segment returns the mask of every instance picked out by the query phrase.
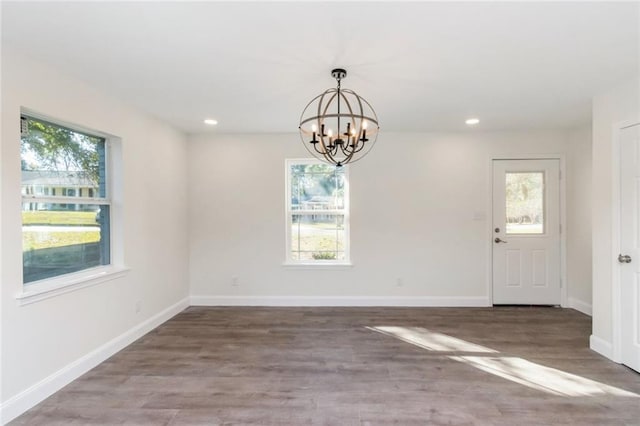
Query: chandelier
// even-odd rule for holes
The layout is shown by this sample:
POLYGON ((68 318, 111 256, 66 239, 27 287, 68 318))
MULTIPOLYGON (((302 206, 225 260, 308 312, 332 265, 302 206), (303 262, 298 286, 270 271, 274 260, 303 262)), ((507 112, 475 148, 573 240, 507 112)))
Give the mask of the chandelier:
POLYGON ((339 167, 359 160, 367 154, 375 143, 379 128, 377 116, 370 104, 352 90, 341 88, 341 80, 345 78, 347 74, 346 70, 338 68, 331 71, 331 75, 337 80, 337 87, 328 89, 311 100, 304 109, 301 116, 299 128, 302 141, 307 150, 316 158, 339 167))

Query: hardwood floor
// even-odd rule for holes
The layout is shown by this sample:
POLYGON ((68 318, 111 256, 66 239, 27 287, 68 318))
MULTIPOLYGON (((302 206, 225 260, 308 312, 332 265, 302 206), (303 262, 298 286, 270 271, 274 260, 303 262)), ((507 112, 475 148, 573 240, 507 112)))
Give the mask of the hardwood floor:
POLYGON ((165 323, 15 420, 14 425, 91 424, 195 425, 236 424, 315 425, 640 425, 640 375, 625 367, 609 361, 589 349, 590 318, 570 309, 514 307, 494 308, 214 308, 192 307, 165 323))

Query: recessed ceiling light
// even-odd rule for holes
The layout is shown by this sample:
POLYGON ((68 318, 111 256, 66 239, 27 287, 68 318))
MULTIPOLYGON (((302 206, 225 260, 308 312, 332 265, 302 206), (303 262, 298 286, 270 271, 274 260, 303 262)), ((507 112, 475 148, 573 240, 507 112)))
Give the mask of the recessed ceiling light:
POLYGON ((475 125, 479 123, 481 121, 477 118, 470 118, 465 121, 465 123, 468 125, 475 125))
POLYGON ((218 121, 214 119, 206 119, 205 118, 204 123, 208 125, 214 126, 218 124, 218 121))

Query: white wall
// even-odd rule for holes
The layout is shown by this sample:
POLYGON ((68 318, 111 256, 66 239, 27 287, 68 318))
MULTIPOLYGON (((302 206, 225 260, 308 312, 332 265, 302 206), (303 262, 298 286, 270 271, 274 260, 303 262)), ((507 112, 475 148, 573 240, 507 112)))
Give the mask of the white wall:
POLYGON ((570 284, 569 305, 591 315, 592 299, 591 243, 591 182, 591 143, 592 137, 590 125, 582 128, 570 130, 567 135, 569 146, 569 152, 573 153, 567 157, 566 176, 568 188, 566 198, 568 207, 566 228, 567 238, 567 279, 570 284))
POLYGON ((62 371, 76 362, 102 346, 134 330, 170 307, 186 304, 188 293, 188 248, 186 231, 187 213, 187 188, 186 137, 166 125, 127 106, 105 94, 44 65, 22 57, 4 48, 2 54, 2 105, 1 192, 2 217, 0 222, 2 263, 1 280, 2 306, 2 398, 5 421, 39 395, 38 386, 51 390, 53 374, 62 371), (122 141, 123 216, 124 262, 132 270, 124 277, 20 307, 15 297, 22 287, 19 115, 22 106, 54 118, 118 136, 122 141), (141 300, 141 313, 136 313, 134 305, 141 300))
POLYGON ((625 82, 593 99, 593 168, 592 177, 593 225, 592 230, 593 246, 592 250, 593 260, 593 330, 591 347, 606 356, 613 358, 613 340, 612 277, 615 260, 613 256, 612 226, 614 206, 612 198, 613 178, 620 171, 613 168, 613 156, 619 154, 614 148, 614 127, 621 122, 640 119, 640 78, 625 82))
MULTIPOLYGON (((227 303, 408 304, 489 305, 488 278, 491 245, 489 216, 490 156, 495 155, 545 153, 566 153, 568 167, 580 174, 579 181, 588 177, 590 159, 588 129, 571 132, 478 133, 473 131, 456 134, 383 133, 369 156, 351 167, 351 250, 354 267, 335 270, 308 270, 285 267, 284 159, 308 157, 297 134, 199 136, 189 139, 189 171, 190 275, 192 302, 204 304, 227 303), (486 220, 473 220, 477 214, 488 216, 486 220), (232 277, 238 277, 239 286, 232 286, 232 277), (404 286, 396 286, 396 278, 402 278, 404 286)), ((570 234, 570 247, 577 247, 589 231, 589 187, 570 179, 568 211, 579 207, 581 213, 568 215, 575 224, 575 233, 570 234)), ((569 296, 589 304, 590 280, 578 271, 590 263, 590 252, 582 251, 569 258, 569 296)))

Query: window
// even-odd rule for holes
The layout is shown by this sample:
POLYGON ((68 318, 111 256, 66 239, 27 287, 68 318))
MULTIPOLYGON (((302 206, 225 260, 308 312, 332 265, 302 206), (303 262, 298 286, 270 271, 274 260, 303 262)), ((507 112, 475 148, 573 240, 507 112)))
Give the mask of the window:
POLYGON ((107 177, 109 167, 107 142, 105 138, 29 116, 22 116, 21 121, 22 214, 23 256, 23 281, 26 286, 40 280, 110 264, 111 259, 110 236, 110 189, 107 177), (87 197, 88 193, 97 197, 87 197))
POLYGON ((303 264, 345 264, 349 262, 349 202, 347 166, 337 167, 314 160, 286 160, 287 193, 286 209, 287 219, 287 262, 303 264))
POLYGON ((544 234, 544 172, 507 172, 505 186, 506 216, 507 220, 506 229, 506 234, 544 234))

